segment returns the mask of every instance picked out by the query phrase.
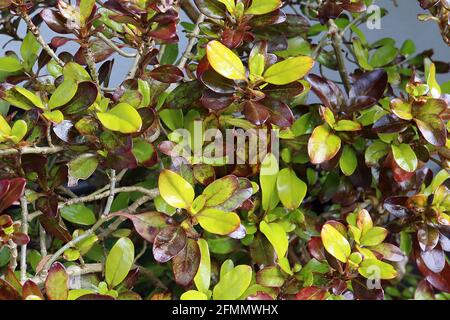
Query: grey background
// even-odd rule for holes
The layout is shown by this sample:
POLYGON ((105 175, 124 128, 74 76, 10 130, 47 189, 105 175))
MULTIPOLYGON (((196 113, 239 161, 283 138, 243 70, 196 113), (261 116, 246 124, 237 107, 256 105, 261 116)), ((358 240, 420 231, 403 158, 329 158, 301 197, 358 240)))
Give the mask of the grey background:
MULTIPOLYGON (((399 47, 405 39, 412 39, 415 43, 417 47, 417 52, 429 49, 434 49, 435 53, 434 60, 450 61, 450 48, 441 39, 438 26, 432 22, 422 22, 417 19, 417 14, 426 12, 420 8, 417 0, 397 0, 397 8, 392 0, 375 0, 374 3, 386 8, 389 12, 387 16, 382 19, 381 30, 369 30, 363 25, 362 28, 370 42, 386 37, 391 37, 397 40, 399 47)), ((110 86, 116 86, 123 80, 131 64, 131 59, 124 58, 116 54, 115 59, 116 59, 110 86)), ((20 43, 15 41, 8 44, 2 51, 2 56, 6 50, 19 51, 20 43)), ((54 33, 49 30, 43 23, 41 27, 44 38, 49 42, 54 33)), ((74 44, 69 44, 63 47, 65 51, 74 53, 77 48, 74 44)), ((186 47, 186 39, 180 31, 180 48, 186 47)), ((438 76, 440 82, 445 82, 450 80, 450 76, 447 74, 438 76)), ((11 38, 4 36, 0 36, 0 48, 11 38)), ((26 32, 23 24, 20 29, 22 35, 26 32)), ((184 21, 188 20, 184 15, 180 18, 184 21)))

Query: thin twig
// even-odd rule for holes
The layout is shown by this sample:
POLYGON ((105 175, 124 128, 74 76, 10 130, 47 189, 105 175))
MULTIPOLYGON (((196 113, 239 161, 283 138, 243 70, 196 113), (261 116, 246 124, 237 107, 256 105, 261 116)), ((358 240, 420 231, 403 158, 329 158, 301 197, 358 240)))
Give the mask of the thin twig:
POLYGON ((10 251, 10 257, 9 266, 14 272, 17 266, 17 259, 18 255, 17 246, 12 240, 9 240, 8 243, 8 247, 10 251))
POLYGON ((0 150, 0 156, 12 155, 21 154, 52 154, 60 152, 64 150, 64 148, 59 146, 54 146, 52 147, 24 147, 16 149, 6 149, 0 150))
POLYGON ((116 171, 113 169, 111 169, 110 174, 110 186, 109 195, 103 212, 103 216, 107 216, 110 212, 111 208, 114 198, 116 183, 116 171))
MULTIPOLYGON (((25 195, 24 195, 20 198, 20 202, 22 213, 22 224, 21 226, 22 230, 21 230, 24 234, 28 235, 28 204, 25 195)), ((27 244, 23 244, 25 245, 21 245, 21 250, 20 271, 20 276, 21 282, 27 281, 26 280, 27 262, 27 244)))
POLYGON ((114 42, 101 33, 99 32, 98 31, 95 35, 103 41, 120 55, 127 58, 132 58, 136 57, 136 53, 128 53, 123 50, 117 46, 114 42))
POLYGON ((39 223, 39 227, 40 245, 40 252, 42 257, 48 256, 47 255, 47 249, 46 236, 46 232, 42 225, 40 224, 39 223))
POLYGON ((193 48, 197 40, 195 36, 199 35, 200 29, 199 25, 204 21, 205 17, 203 14, 200 14, 197 19, 195 27, 192 32, 191 34, 195 37, 191 37, 189 41, 185 51, 179 62, 177 66, 182 70, 185 66, 187 62, 193 48))
POLYGON ((41 34, 39 29, 33 22, 31 18, 26 11, 24 8, 21 12, 21 16, 25 21, 27 25, 29 31, 34 35, 36 39, 45 51, 61 66, 64 67, 64 63, 49 46, 44 39, 41 34))
POLYGON ((92 78, 97 85, 99 85, 99 81, 98 74, 96 67, 96 64, 94 54, 90 46, 90 44, 88 40, 84 40, 82 43, 83 50, 86 62, 88 66, 92 78))

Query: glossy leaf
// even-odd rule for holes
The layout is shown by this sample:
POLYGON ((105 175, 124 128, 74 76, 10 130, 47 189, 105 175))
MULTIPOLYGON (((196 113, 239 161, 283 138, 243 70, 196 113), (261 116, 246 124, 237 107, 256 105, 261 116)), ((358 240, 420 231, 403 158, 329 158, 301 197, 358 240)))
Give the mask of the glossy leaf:
POLYGON ((285 85, 300 79, 302 78, 310 71, 314 64, 314 60, 306 56, 290 58, 283 61, 277 63, 268 68, 263 75, 265 81, 272 84, 277 85, 285 85))
POLYGON ((207 57, 209 62, 216 72, 229 79, 236 80, 246 80, 246 72, 244 67, 239 57, 229 49, 222 44, 218 41, 212 41, 208 43, 206 51, 207 53, 207 57))
POLYGON ((114 288, 124 280, 130 271, 134 261, 134 247, 133 243, 130 239, 122 237, 114 245, 108 255, 106 259, 105 268, 105 278, 110 288, 114 288))
POLYGON ((142 125, 142 121, 141 117, 135 108, 130 105, 126 103, 121 103, 116 106, 110 110, 106 112, 98 112, 97 116, 102 124, 108 129, 114 131, 118 131, 122 133, 131 133, 136 132, 140 130, 142 125))
POLYGON ((186 209, 190 206, 194 199, 195 195, 194 190, 190 183, 186 181, 183 177, 172 171, 168 170, 163 170, 159 176, 158 185, 160 194, 167 203, 173 207, 178 208, 182 208, 186 209))
POLYGON ((231 212, 224 212, 220 210, 216 209, 205 209, 199 213, 195 216, 202 228, 209 232, 220 235, 226 235, 236 230, 240 225, 240 220, 239 216, 235 213, 231 212))
POLYGON ((298 208, 303 200, 306 194, 307 189, 307 185, 300 179, 297 176, 293 170, 289 168, 286 168, 281 170, 278 174, 277 181, 277 189, 280 200, 284 207, 291 210, 298 208))
POLYGON ((341 139, 337 136, 331 133, 330 129, 324 125, 315 128, 309 140, 308 145, 308 153, 312 163, 315 164, 320 164, 333 158, 339 151, 341 147, 341 139))
POLYGON ((338 230, 334 228, 331 224, 327 223, 322 228, 321 232, 321 236, 324 247, 327 251, 329 253, 334 257, 340 261, 346 263, 349 256, 350 256, 351 250, 350 245, 348 241, 338 230))
POLYGON ((45 286, 46 296, 51 300, 67 300, 68 296, 69 288, 69 277, 63 265, 56 261, 49 269, 47 277, 45 281, 45 286))

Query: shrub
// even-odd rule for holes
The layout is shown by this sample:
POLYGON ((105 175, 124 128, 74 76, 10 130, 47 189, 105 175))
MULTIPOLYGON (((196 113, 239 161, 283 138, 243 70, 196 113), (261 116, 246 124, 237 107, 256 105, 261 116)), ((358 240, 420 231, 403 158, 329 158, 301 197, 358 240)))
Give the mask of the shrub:
MULTIPOLYGON (((433 50, 416 53, 415 42, 385 38, 370 44, 359 26, 388 14, 384 9, 373 10, 372 1, 197 0, 193 1, 121 0, 38 1, 2 0, 2 33, 22 42, 19 52, 8 51, 0 59, 0 157, 0 299, 157 299, 254 299, 332 299, 449 299, 450 267, 445 254, 450 250, 450 192, 447 186, 450 152, 447 138, 450 85, 438 83, 436 74, 448 74, 450 64, 433 60, 433 50), (41 32, 46 26, 51 30, 50 43, 41 32), (192 20, 180 22, 180 10, 192 20), (109 84, 124 74, 117 88, 109 84), (23 38, 19 29, 25 23, 28 31, 23 38), (324 76, 334 70, 341 78, 324 76)), ((421 6, 430 12, 420 18, 437 21, 444 41, 449 42, 449 0, 419 0, 421 6)))

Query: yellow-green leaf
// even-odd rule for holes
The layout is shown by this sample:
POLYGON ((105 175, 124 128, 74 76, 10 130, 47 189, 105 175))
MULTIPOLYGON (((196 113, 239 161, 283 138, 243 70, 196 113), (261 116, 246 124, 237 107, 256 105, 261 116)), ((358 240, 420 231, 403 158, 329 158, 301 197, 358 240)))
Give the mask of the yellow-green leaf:
POLYGON ((108 129, 113 131, 117 131, 123 133, 132 133, 137 132, 141 129, 142 123, 142 119, 137 110, 130 105, 126 103, 120 103, 110 110, 104 113, 99 112, 97 115, 101 123, 108 129))
POLYGON ((398 145, 393 145, 391 146, 394 158, 397 164, 404 170, 408 172, 414 172, 416 169, 418 164, 418 160, 416 155, 410 145, 406 144, 402 144, 398 145))
POLYGON ((228 272, 221 277, 219 282, 214 288, 213 292, 213 296, 214 300, 236 300, 242 296, 249 286, 251 282, 252 278, 252 268, 247 265, 238 265, 228 272))
POLYGON ((196 218, 203 229, 211 233, 221 235, 226 235, 236 230, 240 225, 240 219, 238 215, 233 212, 225 212, 218 209, 210 208, 212 209, 206 209, 197 214, 196 218))
POLYGON ((205 293, 194 290, 190 290, 186 292, 185 292, 180 296, 180 300, 208 300, 208 299, 205 293))
POLYGON ((62 112, 59 110, 53 110, 55 111, 44 112, 43 115, 45 118, 53 123, 57 124, 63 121, 64 120, 64 116, 62 112))
POLYGON ((0 114, 0 136, 3 135, 9 136, 11 133, 11 128, 10 126, 4 117, 0 114))
POLYGON ((229 13, 233 15, 235 11, 236 3, 235 5, 235 0, 217 0, 220 2, 224 4, 229 13))
POLYGON ((159 177, 158 185, 161 197, 171 206, 176 208, 180 208, 187 209, 192 203, 194 199, 195 195, 194 190, 190 183, 186 181, 183 177, 172 171, 168 170, 163 170, 159 177))
POLYGON ((132 267, 134 260, 134 247, 133 243, 130 239, 126 238, 120 238, 114 245, 108 255, 106 260, 105 269, 105 277, 106 281, 111 289, 118 285, 125 279, 132 267))
POLYGON ((0 57, 0 71, 9 72, 14 72, 18 71, 22 69, 22 66, 20 62, 17 58, 10 56, 6 56, 4 57, 0 57))
POLYGON ((209 249, 207 241, 204 239, 199 239, 197 242, 200 250, 201 256, 200 264, 197 273, 194 278, 194 282, 196 286, 199 291, 206 294, 209 289, 211 277, 211 265, 209 249))
POLYGON ((306 194, 307 186, 302 180, 298 178, 294 171, 290 168, 285 168, 280 171, 277 178, 277 189, 279 197, 284 207, 291 210, 298 208, 303 200, 306 194))
POLYGON ((369 229, 366 233, 363 233, 362 238, 361 236, 360 241, 361 245, 366 246, 375 246, 381 244, 385 239, 388 233, 388 232, 385 228, 379 227, 374 227, 369 229))
POLYGON ((341 170, 346 176, 350 176, 353 174, 357 167, 358 162, 357 159, 356 154, 353 148, 349 146, 345 145, 343 149, 343 150, 339 163, 341 170))
POLYGON ((270 210, 275 208, 279 201, 279 197, 277 191, 276 185, 279 168, 278 162, 275 156, 271 153, 266 155, 266 156, 261 165, 260 176, 260 183, 262 194, 262 206, 264 210, 270 210))
POLYGON ((326 124, 315 128, 309 140, 308 145, 308 153, 312 164, 320 164, 333 158, 339 151, 341 147, 341 139, 337 136, 333 134, 326 124))
POLYGON ((21 141, 26 134, 28 130, 28 128, 27 123, 23 120, 17 120, 14 124, 11 130, 11 134, 13 142, 17 143, 21 141))
POLYGON ((328 253, 329 253, 334 257, 340 261, 345 263, 351 252, 351 248, 349 243, 347 239, 336 229, 330 224, 326 224, 322 227, 321 234, 321 238, 324 246, 328 253))
POLYGON ((251 5, 245 12, 245 14, 260 15, 266 14, 271 12, 277 9, 281 6, 281 0, 253 0, 251 5))
POLYGON ((246 80, 246 72, 241 60, 235 53, 218 41, 215 40, 208 43, 206 50, 208 60, 214 70, 223 76, 229 79, 236 80, 246 80))
POLYGON ((302 78, 310 71, 314 64, 314 60, 307 56, 300 56, 298 57, 293 57, 277 63, 268 68, 265 72, 263 76, 266 82, 277 85, 284 85, 298 80, 302 78))
POLYGON ((18 92, 24 96, 30 101, 37 107, 41 109, 43 109, 45 108, 41 98, 34 93, 22 87, 18 86, 15 87, 15 88, 17 92, 18 92))
POLYGON ((262 220, 259 227, 261 232, 265 235, 274 248, 278 258, 283 258, 287 251, 289 243, 288 242, 288 238, 286 232, 282 226, 278 223, 268 223, 262 220))
POLYGON ((364 277, 368 279, 377 280, 387 280, 395 278, 398 274, 392 265, 389 264, 376 259, 364 259, 361 263, 358 269, 359 273, 364 277))
POLYGON ((64 105, 70 101, 75 95, 77 91, 78 87, 76 82, 70 79, 63 81, 56 89, 53 93, 49 100, 48 105, 50 109, 53 109, 64 105))

